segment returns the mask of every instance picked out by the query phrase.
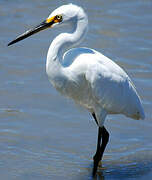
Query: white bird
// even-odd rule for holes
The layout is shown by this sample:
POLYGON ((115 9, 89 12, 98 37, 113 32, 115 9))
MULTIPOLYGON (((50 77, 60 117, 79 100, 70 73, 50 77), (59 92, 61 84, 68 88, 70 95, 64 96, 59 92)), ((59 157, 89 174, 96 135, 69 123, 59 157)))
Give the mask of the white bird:
POLYGON ((79 48, 75 48, 68 50, 71 46, 77 45, 84 37, 87 31, 88 23, 88 19, 86 14, 82 8, 73 4, 67 4, 69 5, 64 5, 58 8, 51 13, 48 18, 39 25, 27 31, 8 44, 9 45, 13 44, 33 34, 45 29, 57 26, 62 27, 63 25, 67 25, 72 32, 62 33, 55 38, 51 44, 48 51, 46 66, 46 71, 50 81, 55 88, 62 94, 71 98, 77 103, 86 108, 93 116, 98 126, 98 138, 97 149, 94 158, 93 175, 96 174, 98 164, 102 157, 104 151, 109 139, 109 134, 104 125, 105 118, 109 114, 123 114, 128 117, 135 119, 144 119, 144 112, 139 95, 138 95, 134 85, 131 80, 121 67, 120 67, 114 62, 100 53, 92 49, 83 47, 79 48), (101 141, 101 136, 102 138, 102 144, 101 141))

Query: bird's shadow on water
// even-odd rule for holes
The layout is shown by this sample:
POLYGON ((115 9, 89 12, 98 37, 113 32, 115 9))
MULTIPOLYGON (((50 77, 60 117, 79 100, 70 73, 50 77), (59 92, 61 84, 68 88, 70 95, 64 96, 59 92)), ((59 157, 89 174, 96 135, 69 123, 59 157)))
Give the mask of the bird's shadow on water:
MULTIPOLYGON (((92 176, 92 164, 90 165, 91 167, 89 169, 89 179, 94 180, 112 180, 129 179, 141 179, 145 177, 149 174, 152 173, 152 166, 152 162, 139 162, 141 163, 129 164, 124 164, 109 166, 110 165, 99 166, 98 169, 97 173, 95 177, 92 176)), ((152 174, 150 176, 152 180, 152 174)))

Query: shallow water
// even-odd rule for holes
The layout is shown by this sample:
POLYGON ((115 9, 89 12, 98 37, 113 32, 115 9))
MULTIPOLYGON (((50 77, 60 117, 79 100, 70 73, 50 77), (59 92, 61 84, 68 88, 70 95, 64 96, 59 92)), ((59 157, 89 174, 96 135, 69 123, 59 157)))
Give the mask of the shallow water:
MULTIPOLYGON (((38 180, 51 179, 55 180, 62 179, 68 180, 75 179, 91 179, 92 165, 92 158, 96 148, 97 128, 90 114, 76 106, 73 102, 59 95, 53 88, 48 81, 45 71, 45 61, 48 47, 50 43, 60 31, 49 30, 38 34, 10 47, 6 47, 7 43, 21 33, 30 27, 37 24, 46 18, 51 11, 60 5, 76 1, 55 1, 45 0, 41 1, 28 0, 24 1, 18 0, 0 0, 0 18, 1 22, 0 35, 0 123, 0 171, 1 179, 24 180, 38 180)), ((91 1, 87 0, 83 1, 78 0, 77 4, 83 6, 89 17, 90 26, 89 31, 85 40, 81 46, 91 47, 103 53, 112 59, 125 69, 135 84, 142 99, 146 115, 145 121, 136 121, 120 116, 109 116, 106 121, 105 125, 110 133, 110 140, 103 158, 103 167, 98 170, 97 179, 103 179, 107 180, 116 179, 152 179, 152 118, 151 114, 152 100, 152 65, 151 61, 152 51, 152 24, 152 16, 151 12, 152 4, 152 0, 145 0, 139 1, 135 0, 129 1, 113 0, 105 1, 97 0, 91 1)))

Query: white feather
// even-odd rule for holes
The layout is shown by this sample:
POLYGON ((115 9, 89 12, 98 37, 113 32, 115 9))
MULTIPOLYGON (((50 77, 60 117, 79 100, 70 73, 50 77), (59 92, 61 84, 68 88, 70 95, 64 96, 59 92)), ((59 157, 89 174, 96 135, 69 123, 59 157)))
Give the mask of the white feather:
POLYGON ((53 12, 50 16, 51 17, 60 13, 63 17, 62 25, 69 23, 73 27, 71 33, 63 33, 56 37, 50 46, 48 53, 47 60, 46 70, 50 81, 57 90, 61 93, 73 99, 77 103, 88 109, 91 113, 95 112, 99 126, 103 126, 105 118, 109 114, 123 114, 129 117, 136 119, 143 119, 145 117, 140 98, 132 82, 124 70, 111 60, 100 53, 92 49, 86 48, 75 48, 71 49, 65 53, 65 51, 71 47, 71 46, 76 45, 82 40, 87 31, 88 21, 87 16, 83 10, 83 9, 73 4, 69 4, 60 7, 53 12))

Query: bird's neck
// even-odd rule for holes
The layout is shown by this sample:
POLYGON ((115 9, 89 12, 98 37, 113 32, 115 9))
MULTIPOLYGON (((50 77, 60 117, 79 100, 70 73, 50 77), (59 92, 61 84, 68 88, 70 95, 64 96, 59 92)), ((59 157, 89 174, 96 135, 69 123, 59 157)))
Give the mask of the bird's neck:
POLYGON ((72 24, 73 28, 72 33, 63 33, 59 35, 54 39, 49 48, 48 54, 47 56, 47 60, 46 67, 47 71, 50 71, 50 68, 54 68, 55 65, 57 69, 62 67, 62 59, 63 55, 67 49, 68 50, 71 46, 72 47, 78 44, 83 38, 87 31, 87 27, 88 23, 87 16, 85 19, 85 17, 77 21, 77 23, 74 23, 72 24))

